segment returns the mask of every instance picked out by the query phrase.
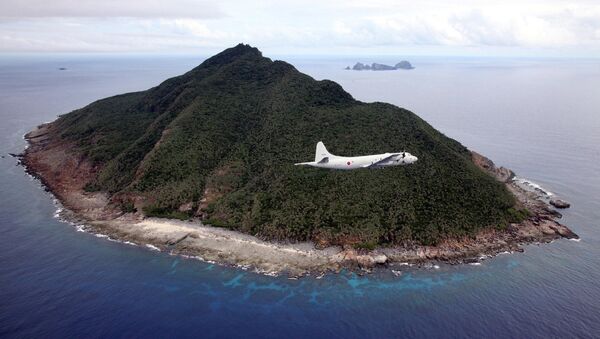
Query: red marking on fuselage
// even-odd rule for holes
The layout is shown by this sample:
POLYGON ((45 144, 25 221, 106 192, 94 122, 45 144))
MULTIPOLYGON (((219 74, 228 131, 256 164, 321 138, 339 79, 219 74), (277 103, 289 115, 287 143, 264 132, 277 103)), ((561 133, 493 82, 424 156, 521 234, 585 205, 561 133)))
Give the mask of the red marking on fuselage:
POLYGON ((349 162, 348 160, 347 165, 350 166, 351 164, 350 160, 349 162))

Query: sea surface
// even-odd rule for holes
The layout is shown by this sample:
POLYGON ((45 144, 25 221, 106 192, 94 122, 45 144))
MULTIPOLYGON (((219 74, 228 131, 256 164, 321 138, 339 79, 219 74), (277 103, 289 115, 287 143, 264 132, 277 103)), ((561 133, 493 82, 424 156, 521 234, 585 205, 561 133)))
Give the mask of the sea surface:
POLYGON ((148 57, 144 56, 72 55, 30 56, 0 55, 0 248, 0 337, 74 338, 79 337, 170 337, 367 338, 371 337, 448 338, 600 338, 600 60, 459 58, 411 58, 415 70, 382 72, 342 70, 357 61, 395 64, 399 58, 303 58, 285 57, 300 70, 318 79, 333 79, 359 100, 388 102, 410 109, 441 131, 574 205, 564 212, 563 221, 582 237, 580 241, 559 240, 547 245, 528 245, 523 253, 505 254, 482 261, 480 265, 438 266, 423 269, 403 268, 399 276, 383 270, 362 277, 349 272, 291 280, 169 255, 85 233, 55 217, 58 206, 37 181, 29 177, 8 153, 21 153, 26 145, 22 136, 37 125, 103 97, 150 88, 168 77, 179 75, 201 62, 203 57, 179 56, 148 57))

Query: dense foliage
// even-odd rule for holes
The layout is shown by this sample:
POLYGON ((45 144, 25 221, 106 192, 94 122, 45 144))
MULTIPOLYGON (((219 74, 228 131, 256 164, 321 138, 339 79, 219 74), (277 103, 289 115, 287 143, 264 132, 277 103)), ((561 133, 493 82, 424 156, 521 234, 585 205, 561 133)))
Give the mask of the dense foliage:
POLYGON ((484 227, 501 227, 521 215, 513 207, 514 199, 504 186, 480 170, 471 162, 469 151, 459 143, 443 135, 413 113, 385 103, 363 103, 355 100, 338 85, 330 81, 317 81, 299 72, 289 64, 264 58, 257 49, 239 44, 211 58, 184 75, 170 79, 150 90, 107 98, 61 117, 57 122, 64 138, 77 141, 84 154, 102 167, 96 180, 88 184, 88 189, 109 191, 116 196, 126 194, 146 197, 144 209, 147 215, 173 217, 201 215, 210 223, 274 239, 318 239, 336 243, 354 243, 358 247, 371 248, 374 244, 416 242, 432 245, 443 238, 468 235, 484 227), (357 155, 390 152, 406 149, 420 158, 414 165, 373 170, 337 171, 293 166, 294 162, 313 160, 316 142, 322 140, 331 153, 342 155, 357 155))

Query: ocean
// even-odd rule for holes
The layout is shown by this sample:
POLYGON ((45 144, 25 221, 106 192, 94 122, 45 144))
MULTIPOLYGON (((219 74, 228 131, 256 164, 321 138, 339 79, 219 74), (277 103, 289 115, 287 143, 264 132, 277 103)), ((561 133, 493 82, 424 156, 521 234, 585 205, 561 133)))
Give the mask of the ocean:
POLYGON ((382 270, 363 276, 348 272, 291 280, 174 256, 143 247, 128 245, 83 232, 55 217, 58 206, 37 180, 31 179, 8 153, 20 153, 26 145, 22 136, 35 126, 101 98, 126 92, 147 89, 200 63, 204 57, 181 56, 39 55, 0 55, 0 267, 0 337, 153 337, 380 338, 399 337, 422 338, 600 338, 600 117, 600 60, 414 57, 409 59, 417 68, 410 71, 362 72, 342 70, 358 61, 394 64, 402 58, 380 57, 284 57, 300 70, 318 79, 333 79, 359 100, 388 102, 411 110, 448 135, 574 205, 564 212, 563 222, 581 237, 580 241, 558 240, 550 244, 525 246, 525 253, 504 254, 484 260, 478 265, 440 265, 417 269, 407 267, 398 275, 382 270))

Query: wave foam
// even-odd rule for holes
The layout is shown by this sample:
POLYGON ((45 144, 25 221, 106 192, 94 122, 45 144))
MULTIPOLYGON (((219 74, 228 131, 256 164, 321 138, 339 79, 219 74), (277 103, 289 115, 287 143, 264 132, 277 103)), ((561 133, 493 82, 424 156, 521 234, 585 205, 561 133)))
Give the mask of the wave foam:
POLYGON ((255 273, 262 274, 268 276, 275 277, 279 276, 278 272, 274 271, 263 270, 261 269, 256 268, 252 271, 255 273))
POLYGON ((440 266, 436 264, 431 263, 427 263, 422 266, 422 267, 426 269, 436 269, 436 270, 440 268, 440 266))
POLYGON ((192 259, 201 261, 207 263, 211 264, 215 264, 217 262, 210 260, 208 260, 200 256, 196 256, 181 254, 176 254, 170 253, 171 255, 180 256, 187 259, 192 259))
POLYGON ((530 180, 523 178, 517 177, 516 176, 514 180, 523 186, 537 192, 549 197, 553 196, 554 194, 540 185, 530 180))

